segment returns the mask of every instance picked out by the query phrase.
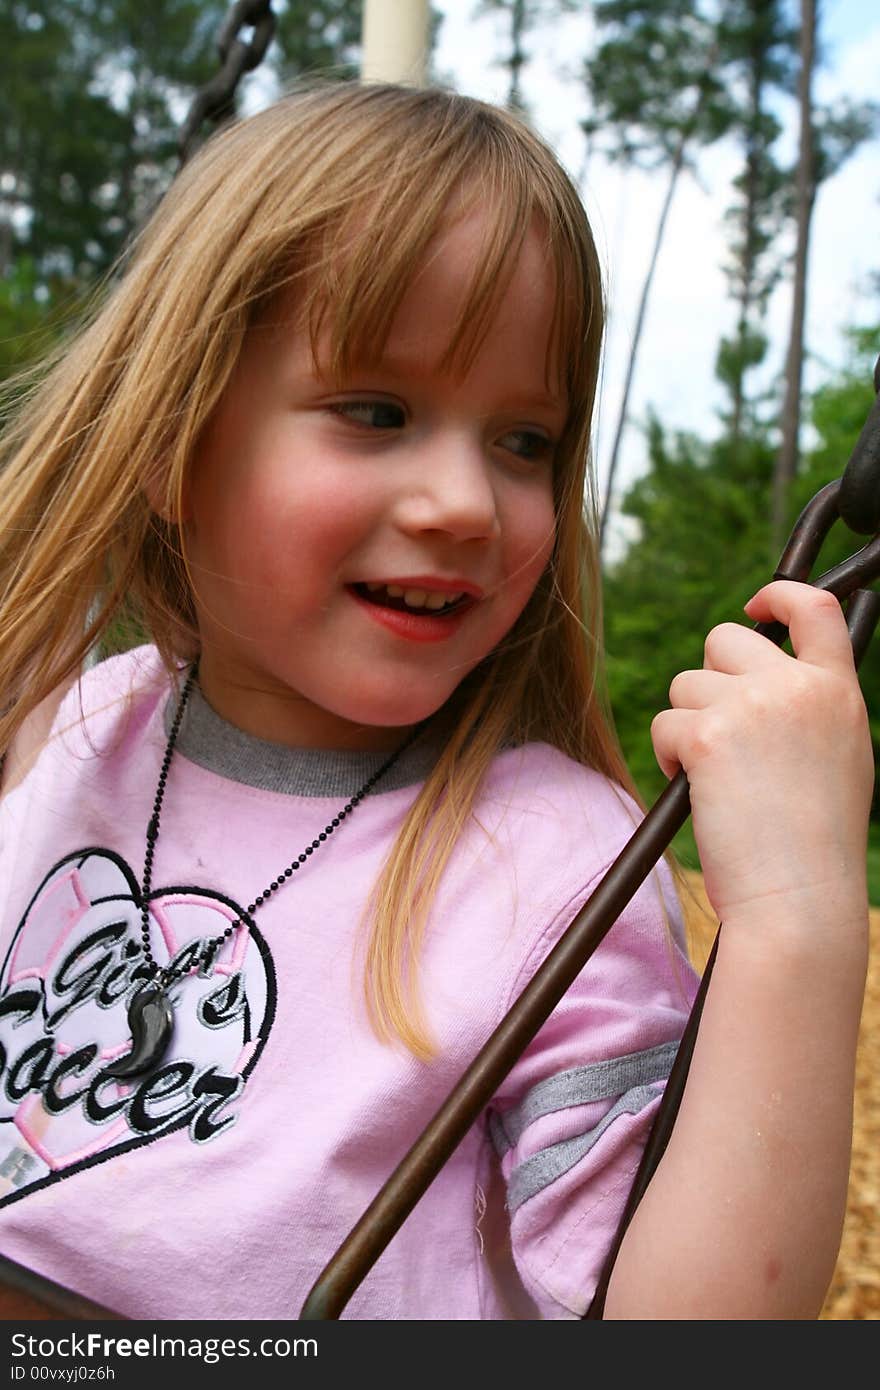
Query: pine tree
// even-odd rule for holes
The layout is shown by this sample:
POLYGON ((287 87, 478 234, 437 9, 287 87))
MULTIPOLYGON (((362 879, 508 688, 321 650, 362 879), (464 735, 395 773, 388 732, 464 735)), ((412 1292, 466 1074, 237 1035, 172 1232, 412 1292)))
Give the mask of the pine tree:
POLYGON ((699 0, 597 0, 593 7, 600 43, 583 68, 591 105, 591 115, 582 125, 591 148, 600 148, 609 158, 623 163, 666 170, 667 188, 656 229, 650 263, 643 283, 610 460, 601 519, 600 544, 605 535, 640 340, 645 321, 649 296, 670 210, 681 173, 689 166, 694 151, 719 139, 731 125, 735 113, 719 79, 717 35, 699 0))
POLYGON ((770 101, 779 90, 790 92, 793 84, 793 48, 797 35, 786 20, 782 0, 723 0, 718 40, 739 96, 739 109, 734 128, 743 147, 743 169, 734 182, 736 197, 726 216, 731 235, 727 276, 737 309, 737 321, 733 336, 722 340, 716 364, 717 375, 730 394, 729 431, 734 444, 750 431, 745 380, 748 371, 763 361, 768 346, 763 326, 768 299, 783 270, 777 242, 786 212, 787 174, 778 162, 774 148, 782 127, 770 101))
MULTIPOLYGON (((13 0, 0 10, 0 130, 0 378, 45 349, 43 329, 58 332, 57 317, 70 318, 114 261, 173 179, 179 164, 178 140, 181 123, 195 92, 219 69, 215 41, 230 0, 25 0, 13 0)), ((271 51, 285 81, 314 68, 355 76, 361 8, 357 0, 319 0, 282 6, 275 0, 279 31, 271 51)))
POLYGON ((832 108, 815 108, 812 93, 812 78, 818 40, 818 0, 801 0, 800 66, 798 87, 799 103, 799 149, 795 189, 796 242, 793 275, 791 322, 787 352, 781 425, 781 441, 774 477, 773 506, 773 550, 782 543, 789 495, 798 470, 805 318, 806 314, 808 254, 812 218, 819 184, 834 174, 866 138, 878 127, 878 107, 874 104, 845 101, 832 108))

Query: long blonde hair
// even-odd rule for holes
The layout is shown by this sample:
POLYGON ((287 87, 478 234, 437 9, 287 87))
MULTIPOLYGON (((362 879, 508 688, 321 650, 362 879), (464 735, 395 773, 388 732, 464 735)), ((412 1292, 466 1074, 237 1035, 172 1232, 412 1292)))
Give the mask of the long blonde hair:
POLYGON ((465 359, 476 349, 529 225, 539 217, 556 273, 555 335, 571 408, 556 471, 557 540, 550 564, 514 629, 454 693, 449 741, 402 826, 370 905, 372 931, 367 951, 366 994, 372 1025, 385 1042, 398 1038, 418 1057, 432 1055, 416 982, 419 949, 435 888, 491 761, 503 745, 542 739, 610 778, 637 798, 610 721, 601 664, 601 600, 594 497, 588 466, 589 435, 604 319, 599 262, 581 201, 555 157, 521 120, 506 112, 446 91, 333 83, 303 89, 214 138, 181 174, 131 251, 125 273, 101 309, 32 395, 5 436, 0 494, 3 529, 0 562, 0 751, 32 708, 77 671, 87 653, 125 613, 154 640, 170 673, 197 654, 199 642, 185 556, 173 517, 181 512, 184 482, 194 448, 232 373, 248 326, 273 295, 295 283, 314 332, 326 314, 336 366, 382 341, 455 192, 470 193, 495 222, 449 354, 465 359))

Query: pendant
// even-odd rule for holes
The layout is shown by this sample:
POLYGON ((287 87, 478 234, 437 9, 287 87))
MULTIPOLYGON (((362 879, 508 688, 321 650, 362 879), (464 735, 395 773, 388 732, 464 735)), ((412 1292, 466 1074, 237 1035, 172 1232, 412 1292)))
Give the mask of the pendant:
POLYGON ((149 1070, 159 1062, 166 1052, 173 1029, 173 1014, 172 1007, 164 988, 155 981, 150 981, 134 995, 128 1009, 128 1021, 132 1036, 132 1049, 104 1071, 106 1077, 124 1080, 141 1074, 149 1070))

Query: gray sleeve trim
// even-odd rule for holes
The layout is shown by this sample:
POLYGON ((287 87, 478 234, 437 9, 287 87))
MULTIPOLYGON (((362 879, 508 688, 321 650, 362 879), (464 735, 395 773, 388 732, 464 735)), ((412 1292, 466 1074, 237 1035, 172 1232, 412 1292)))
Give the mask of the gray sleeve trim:
POLYGON ((502 1156, 517 1143, 528 1126, 542 1116, 567 1108, 617 1096, 668 1077, 678 1048, 678 1041, 673 1041, 642 1051, 563 1071, 537 1084, 526 1095, 520 1105, 501 1115, 491 1112, 489 1124, 491 1137, 498 1154, 502 1156))
POLYGON ((591 1149, 611 1123, 621 1114, 636 1114, 647 1106, 658 1094, 656 1086, 645 1085, 634 1088, 619 1098, 599 1123, 589 1132, 560 1142, 540 1151, 520 1164, 512 1173, 508 1186, 507 1206, 511 1214, 527 1200, 546 1188, 576 1165, 591 1149))

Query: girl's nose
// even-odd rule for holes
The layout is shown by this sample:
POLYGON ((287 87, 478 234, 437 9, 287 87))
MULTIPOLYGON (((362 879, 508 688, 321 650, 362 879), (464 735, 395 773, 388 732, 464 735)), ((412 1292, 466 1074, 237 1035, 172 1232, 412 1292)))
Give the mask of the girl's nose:
POLYGON ((404 491, 397 503, 397 520, 402 530, 413 534, 428 531, 441 532, 459 541, 491 539, 499 533, 500 528, 490 460, 481 444, 447 436, 415 452, 404 491))

